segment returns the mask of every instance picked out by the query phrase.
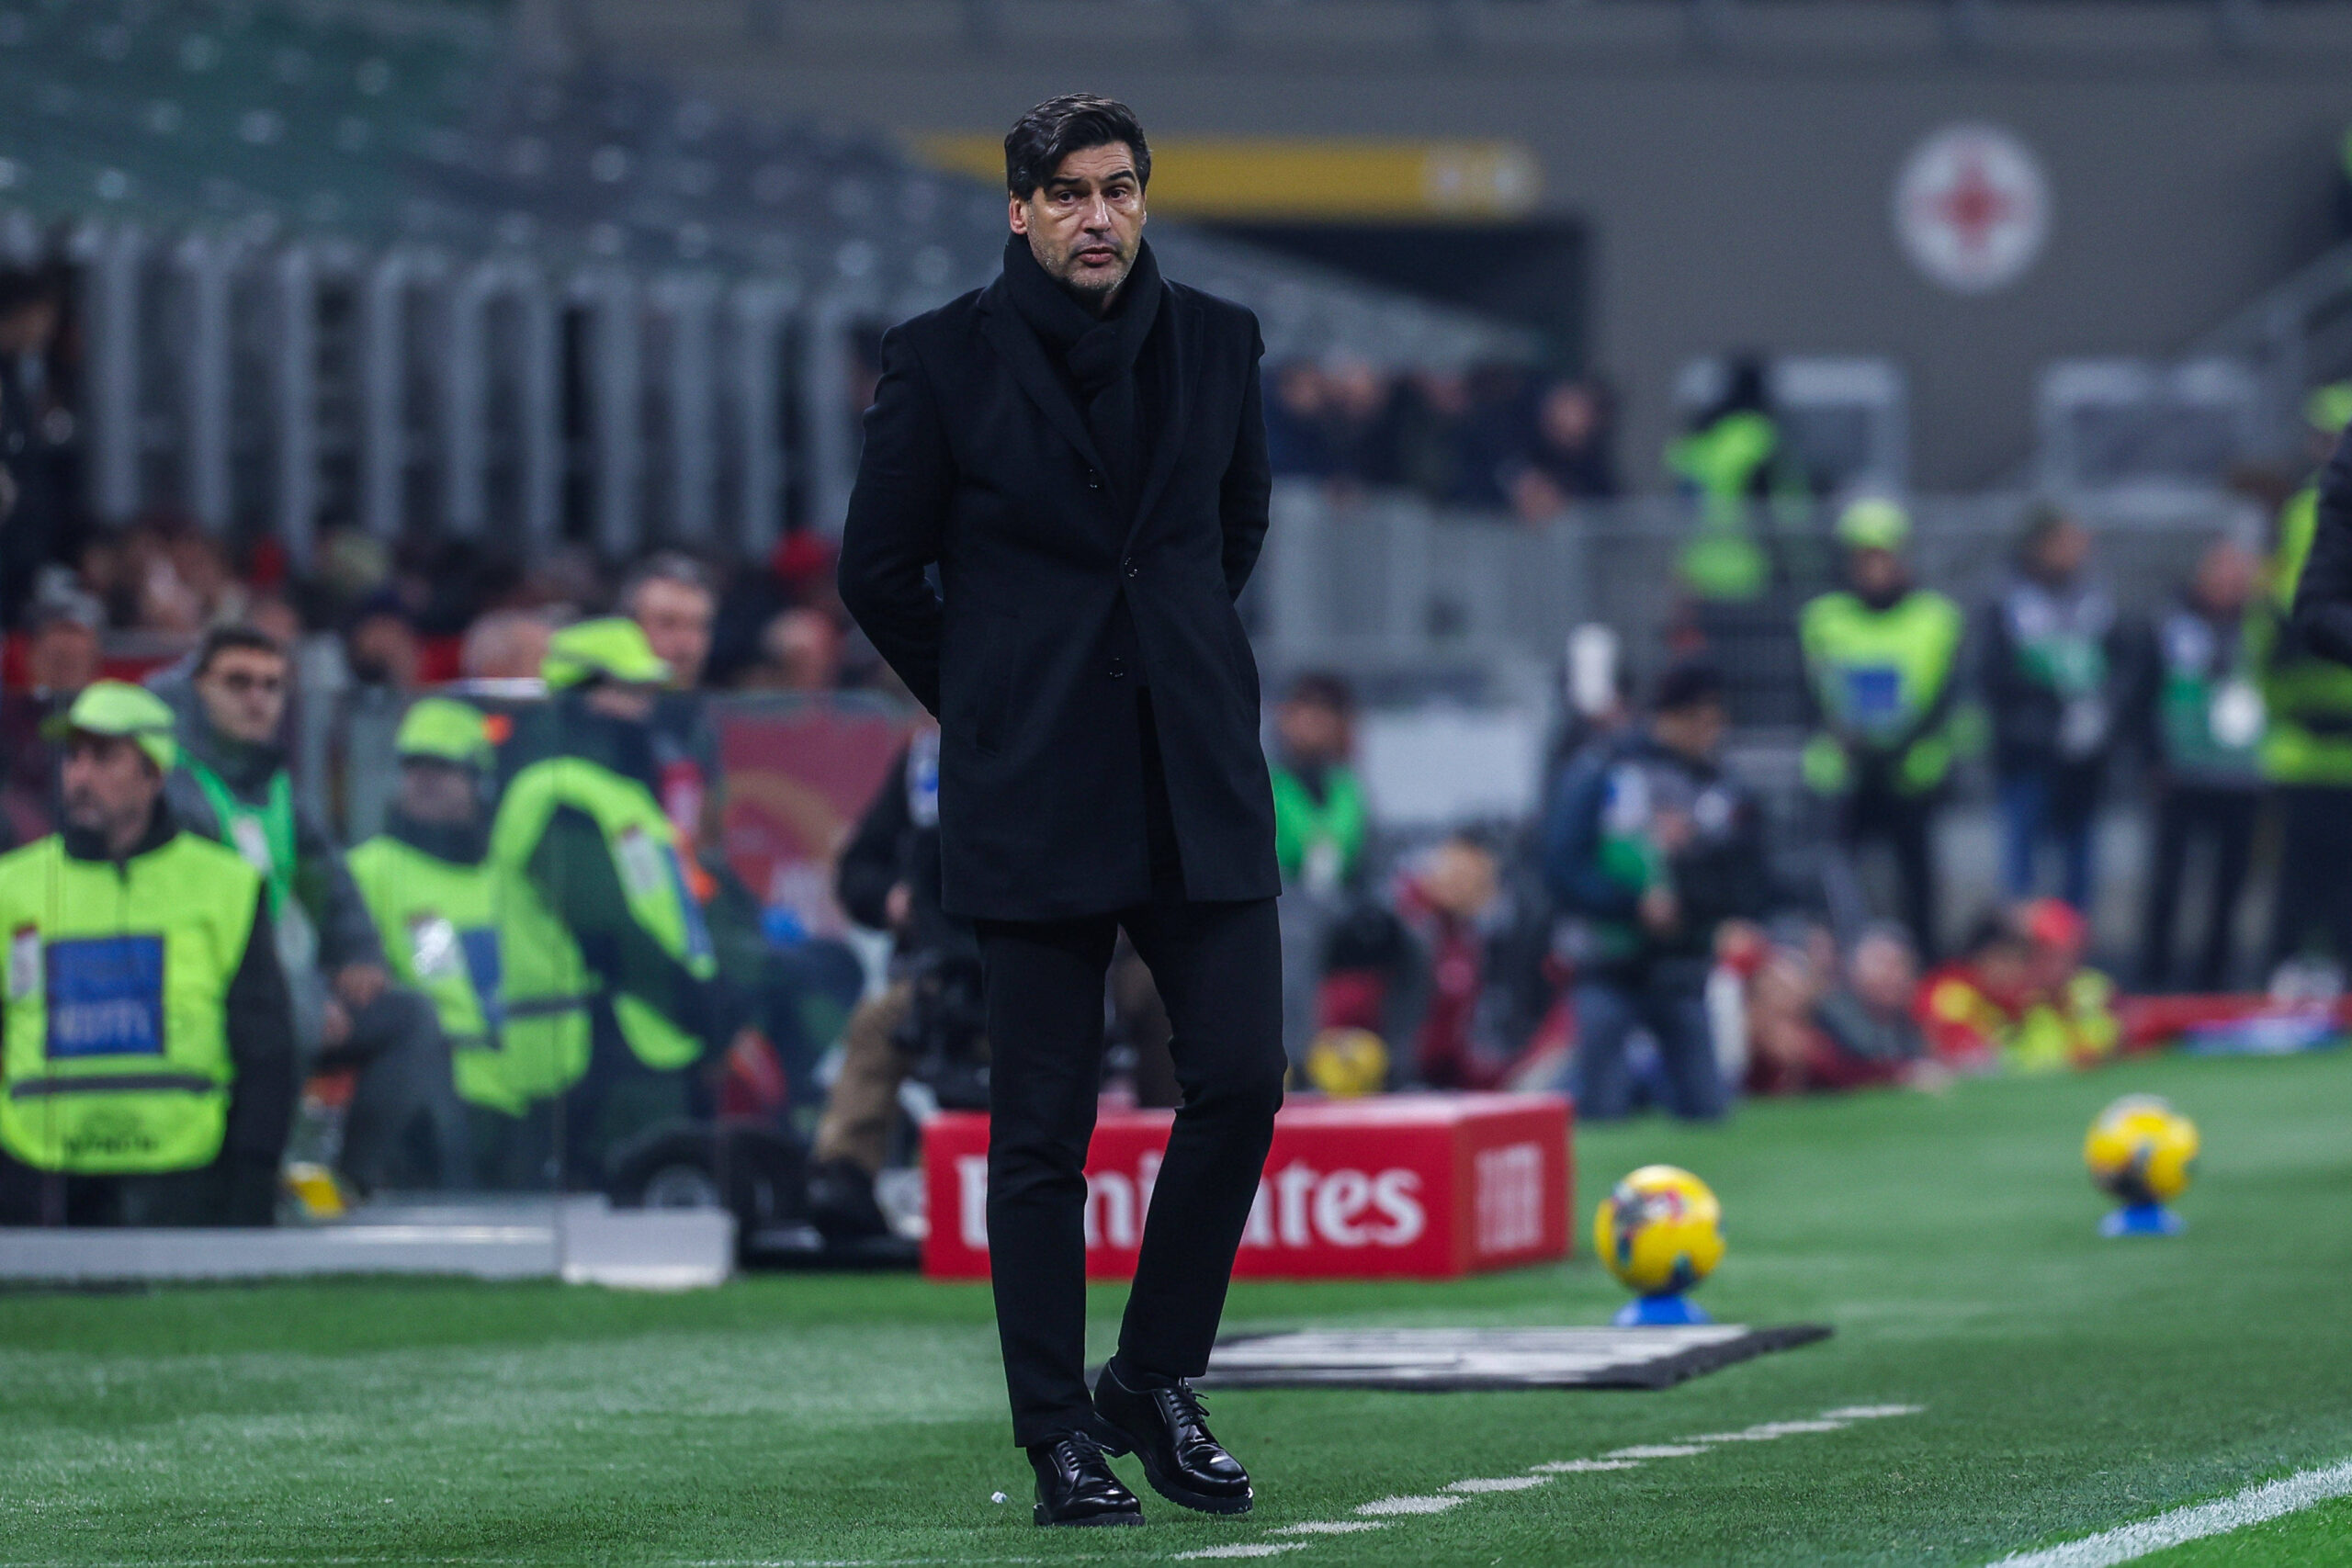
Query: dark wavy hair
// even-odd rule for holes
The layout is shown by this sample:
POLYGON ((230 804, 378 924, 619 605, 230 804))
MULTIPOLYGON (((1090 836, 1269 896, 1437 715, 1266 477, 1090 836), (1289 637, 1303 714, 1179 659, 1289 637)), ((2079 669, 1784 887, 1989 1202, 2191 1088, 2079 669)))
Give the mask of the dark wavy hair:
POLYGON ((1007 186, 1014 197, 1026 200, 1072 152, 1123 142, 1132 151, 1138 184, 1148 189, 1152 160, 1142 128, 1133 110, 1122 103, 1095 95, 1071 93, 1048 99, 1027 111, 1004 138, 1007 186))

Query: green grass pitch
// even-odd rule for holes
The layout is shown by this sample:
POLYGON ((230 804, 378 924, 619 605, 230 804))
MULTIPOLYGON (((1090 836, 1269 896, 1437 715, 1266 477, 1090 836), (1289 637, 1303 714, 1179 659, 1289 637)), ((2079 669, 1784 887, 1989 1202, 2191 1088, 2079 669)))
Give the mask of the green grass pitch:
MULTIPOLYGON (((1260 1508, 1245 1520, 1207 1520, 1148 1495, 1145 1529, 1043 1533, 1028 1523, 1026 1468, 1007 1438, 986 1290, 903 1278, 761 1278, 674 1298, 547 1285, 346 1281, 108 1294, 0 1294, 0 1563, 695 1563, 1163 1560, 1212 1546, 1303 1542, 1276 1560, 1299 1563, 1984 1563, 2352 1455, 2352 1058, 2145 1061, 2076 1078, 1966 1083, 1940 1099, 1889 1092, 1833 1102, 1753 1104, 1720 1131, 1644 1122, 1581 1134, 1575 1262, 1446 1285, 1241 1285, 1232 1292, 1228 1328, 1349 1323, 1487 1325, 1603 1322, 1621 1295, 1585 1252, 1591 1206, 1615 1175, 1653 1159, 1689 1165, 1724 1196, 1731 1254, 1701 1298, 1724 1321, 1833 1323, 1835 1338, 1654 1393, 1230 1393, 1212 1398, 1216 1427, 1258 1477, 1260 1508), (2181 1239, 2103 1243, 2078 1155, 2083 1129, 2108 1099, 2136 1089, 2165 1093, 2201 1124, 2206 1148, 2181 1239), (1922 1405, 1923 1413, 1552 1480, 1348 1536, 1276 1536, 1284 1523, 1351 1519, 1359 1504, 1638 1445, 1880 1403, 1922 1405)), ((2352 1561, 2352 1499, 2148 1558, 2181 1568, 2352 1561)), ((1096 1295, 1096 1351, 1107 1349, 1121 1293, 1096 1295)))

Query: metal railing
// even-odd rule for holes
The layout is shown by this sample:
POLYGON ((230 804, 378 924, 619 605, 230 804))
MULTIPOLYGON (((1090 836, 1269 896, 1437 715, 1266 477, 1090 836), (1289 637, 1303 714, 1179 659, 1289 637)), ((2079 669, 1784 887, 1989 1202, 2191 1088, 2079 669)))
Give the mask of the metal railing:
MULTIPOLYGON (((1484 46, 1507 47, 1550 35, 1572 44, 1664 43, 1699 55, 1731 51, 1751 43, 1800 42, 1821 53, 1881 45, 1892 34, 1938 53, 1961 57, 2033 45, 2035 16, 2079 8, 2061 4, 1995 4, 1993 0, 1910 0, 1900 6, 1851 7, 1879 13, 1868 29, 1789 17, 1793 10, 1833 11, 1838 7, 1754 4, 1746 0, 1087 0, 1068 8, 1101 18, 1131 17, 1156 40, 1184 43, 1204 54, 1222 54, 1269 40, 1340 39, 1368 48, 1466 53, 1484 46)), ((978 53, 1005 49, 1039 35, 1043 6, 1024 0, 709 0, 694 30, 724 32, 752 47, 785 45, 809 36, 837 39, 872 18, 875 37, 903 39, 911 29, 978 53)), ((2202 47, 2225 55, 2259 51, 2270 39, 2271 0, 2154 0, 2137 8, 2155 15, 2203 16, 2202 47)), ((619 0, 560 0, 554 34, 579 42, 644 26, 619 0)), ((2066 28, 2065 42, 2078 53, 2086 35, 2066 28)))
MULTIPOLYGON (((214 532, 278 538, 298 570, 308 566, 321 529, 352 525, 388 540, 415 528, 498 540, 517 556, 535 556, 569 538, 617 558, 665 542, 761 558, 789 521, 838 530, 854 476, 874 336, 987 277, 956 272, 899 277, 839 268, 820 278, 554 259, 531 251, 285 238, 269 226, 165 233, 130 223, 84 222, 62 241, 89 345, 84 407, 89 507, 107 522, 175 511, 214 532)), ((1510 357, 1525 346, 1507 333, 1483 337, 1374 290, 1256 266, 1227 246, 1171 233, 1188 276, 1263 311, 1272 351, 1295 355, 1372 340, 1442 363, 1485 346, 1510 357)), ((17 261, 40 259, 38 231, 28 218, 0 216, 0 238, 17 261)))
MULTIPOLYGON (((1308 482, 1278 484, 1273 524, 1248 604, 1261 660, 1273 678, 1311 666, 1347 670, 1382 692, 1551 705, 1569 630, 1590 621, 1612 627, 1636 676, 1656 670, 1679 646, 1706 645, 1733 678, 1735 717, 1765 728, 1794 725, 1802 707, 1794 617, 1804 600, 1837 584, 1843 567, 1828 506, 1758 516, 1757 532, 1771 568, 1766 591, 1745 604, 1704 604, 1681 585, 1678 562, 1697 525, 1691 506, 1673 497, 1583 503, 1544 524, 1437 509, 1405 495, 1338 496, 1308 482)), ((2211 541, 2225 535, 2260 545, 2267 522, 2251 503, 2226 494, 2184 491, 2080 498, 2074 510, 2097 538, 2096 564, 2126 609, 2155 610, 2211 541)), ((1911 557, 1917 580, 1973 605, 1994 592, 2033 495, 1915 498, 1911 557)))

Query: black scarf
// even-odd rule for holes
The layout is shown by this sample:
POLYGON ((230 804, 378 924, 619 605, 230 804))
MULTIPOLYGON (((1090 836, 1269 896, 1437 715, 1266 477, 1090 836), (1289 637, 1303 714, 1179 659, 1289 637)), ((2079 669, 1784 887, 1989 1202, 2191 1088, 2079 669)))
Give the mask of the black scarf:
POLYGON ((488 825, 478 820, 457 823, 429 823, 414 818, 394 805, 387 813, 384 829, 388 836, 426 854, 456 865, 477 865, 486 857, 488 843, 488 825))
POLYGON ((73 859, 124 865, 129 860, 142 856, 170 841, 182 830, 163 795, 157 795, 148 825, 130 852, 118 862, 101 831, 62 822, 59 832, 65 853, 73 859))
POLYGON ((1137 364, 1160 311, 1161 278, 1148 243, 1139 243, 1136 257, 1109 315, 1097 318, 1037 264, 1023 235, 1009 235, 1002 269, 1009 299, 1054 359, 1064 367, 1115 491, 1130 510, 1136 504, 1148 462, 1144 422, 1139 407, 1137 364))

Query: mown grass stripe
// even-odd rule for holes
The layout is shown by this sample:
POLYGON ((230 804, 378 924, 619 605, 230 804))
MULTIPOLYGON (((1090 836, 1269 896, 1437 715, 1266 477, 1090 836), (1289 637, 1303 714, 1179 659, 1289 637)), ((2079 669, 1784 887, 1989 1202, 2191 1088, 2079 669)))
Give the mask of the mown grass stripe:
POLYGON ((2352 1461, 2246 1488, 2230 1497, 2201 1505, 2190 1506, 2065 1544, 2003 1558, 1990 1568, 2109 1568, 2185 1542, 2235 1530, 2352 1493, 2352 1461))

